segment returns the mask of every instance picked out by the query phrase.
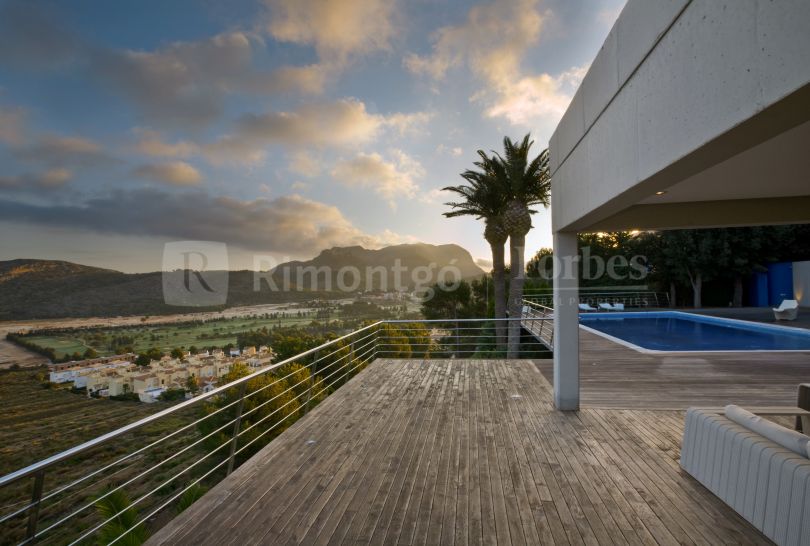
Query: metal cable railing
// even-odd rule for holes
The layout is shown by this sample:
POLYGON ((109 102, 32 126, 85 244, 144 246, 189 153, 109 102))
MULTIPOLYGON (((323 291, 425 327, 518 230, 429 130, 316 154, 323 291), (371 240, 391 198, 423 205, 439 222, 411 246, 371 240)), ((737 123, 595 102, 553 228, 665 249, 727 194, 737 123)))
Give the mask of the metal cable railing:
POLYGON ((554 329, 553 324, 553 310, 552 308, 530 300, 523 299, 523 326, 550 350, 553 350, 554 329))
POLYGON ((170 506, 184 504, 187 495, 199 495, 199 485, 212 485, 227 476, 232 470, 377 358, 505 358, 507 340, 498 337, 495 321, 520 321, 527 333, 521 337, 520 358, 547 357, 553 330, 549 309, 532 302, 525 302, 523 318, 495 319, 388 320, 374 323, 242 377, 9 474, 0 477, 0 544, 56 543, 77 545, 91 539, 112 544, 144 534, 149 528, 158 526, 157 516, 170 506))

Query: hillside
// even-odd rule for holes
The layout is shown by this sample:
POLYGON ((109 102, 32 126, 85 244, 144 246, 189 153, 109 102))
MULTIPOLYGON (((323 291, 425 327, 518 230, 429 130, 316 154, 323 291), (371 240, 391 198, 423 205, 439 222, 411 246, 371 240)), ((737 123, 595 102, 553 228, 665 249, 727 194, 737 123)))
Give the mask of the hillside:
MULTIPOLYGON (((24 259, 0 261, 0 320, 101 316, 154 315, 218 309, 222 307, 182 307, 166 305, 163 300, 163 272, 130 274, 61 261, 24 259)), ((430 267, 433 263, 431 283, 441 268, 452 264, 459 268, 464 279, 483 275, 466 250, 456 245, 441 245, 414 244, 393 246, 377 250, 368 250, 361 247, 331 248, 310 261, 282 264, 272 274, 280 280, 286 267, 295 281, 297 266, 329 267, 333 273, 333 282, 339 268, 347 266, 357 267, 364 277, 367 268, 381 267, 392 268, 397 262, 406 269, 402 276, 403 285, 409 289, 414 287, 412 274, 417 267, 430 267)), ((272 291, 267 282, 262 282, 260 291, 254 291, 255 272, 251 271, 230 271, 227 306, 253 305, 334 297, 339 296, 337 283, 318 282, 314 286, 308 281, 299 290, 294 281, 287 291, 272 291)), ((394 288, 393 273, 389 271, 388 287, 394 288)), ((367 286, 364 278, 357 290, 365 290, 367 286)), ((367 288, 381 288, 376 280, 367 288)), ((283 289, 283 282, 277 282, 278 289, 283 289)), ((375 273, 375 280, 380 278, 379 273, 375 273)))
POLYGON ((412 289, 419 285, 434 284, 439 278, 439 271, 444 267, 449 274, 451 268, 464 279, 479 277, 485 273, 474 262, 468 251, 455 244, 435 245, 417 243, 396 245, 374 250, 366 249, 360 246, 337 247, 322 251, 316 258, 305 262, 297 261, 282 264, 273 271, 276 282, 280 287, 286 277, 294 288, 327 290, 350 286, 359 280, 358 290, 381 290, 412 289), (348 270, 340 274, 342 268, 357 268, 356 272, 348 270), (324 268, 331 272, 328 278, 324 268), (386 275, 377 269, 384 268, 386 275), (313 268, 320 271, 316 276, 313 268))

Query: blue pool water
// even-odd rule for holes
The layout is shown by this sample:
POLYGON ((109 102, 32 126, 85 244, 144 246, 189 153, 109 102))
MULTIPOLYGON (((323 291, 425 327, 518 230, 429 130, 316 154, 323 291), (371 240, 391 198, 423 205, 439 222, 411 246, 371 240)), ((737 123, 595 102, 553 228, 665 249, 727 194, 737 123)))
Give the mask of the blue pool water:
POLYGON ((810 350, 810 331, 749 322, 710 317, 680 312, 639 312, 635 313, 596 313, 579 315, 581 324, 588 327, 641 348, 656 351, 726 351, 749 350, 810 350))

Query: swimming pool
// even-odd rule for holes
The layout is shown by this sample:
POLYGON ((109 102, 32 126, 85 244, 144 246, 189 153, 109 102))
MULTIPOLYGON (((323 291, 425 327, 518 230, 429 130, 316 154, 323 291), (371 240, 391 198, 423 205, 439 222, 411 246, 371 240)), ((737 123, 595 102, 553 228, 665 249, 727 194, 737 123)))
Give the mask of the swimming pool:
POLYGON ((580 323, 585 328, 619 343, 643 352, 730 351, 810 351, 810 331, 794 328, 673 311, 659 312, 601 313, 580 314, 580 323))

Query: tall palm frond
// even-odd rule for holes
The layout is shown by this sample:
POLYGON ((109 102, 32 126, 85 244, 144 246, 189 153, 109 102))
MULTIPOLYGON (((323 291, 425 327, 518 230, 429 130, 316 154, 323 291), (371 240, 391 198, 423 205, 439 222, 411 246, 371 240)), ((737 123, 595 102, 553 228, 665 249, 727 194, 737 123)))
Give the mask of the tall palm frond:
MULTIPOLYGON (((453 209, 442 214, 447 217, 472 216, 485 221, 484 237, 490 245, 493 265, 493 281, 495 312, 496 319, 504 319, 506 315, 505 262, 504 247, 509 235, 503 224, 503 214, 508 203, 509 190, 506 186, 508 179, 505 169, 505 165, 494 156, 490 157, 484 151, 478 150, 480 160, 473 163, 477 170, 467 170, 460 174, 467 184, 442 188, 459 196, 462 200, 445 203, 453 209)), ((495 323, 496 343, 499 349, 504 349, 506 344, 506 325, 502 320, 495 323)))
MULTIPOLYGON (((513 142, 508 136, 503 140, 504 150, 503 156, 496 153, 497 160, 502 164, 508 180, 507 186, 509 191, 508 200, 503 216, 504 227, 509 231, 511 281, 508 304, 510 318, 520 318, 523 306, 524 262, 525 237, 532 227, 531 216, 537 211, 529 207, 537 205, 548 206, 550 201, 550 179, 548 171, 548 150, 544 151, 530 161, 529 156, 533 142, 528 133, 522 140, 513 142)), ((509 326, 508 358, 517 358, 519 350, 520 326, 519 321, 513 321, 509 326)))

